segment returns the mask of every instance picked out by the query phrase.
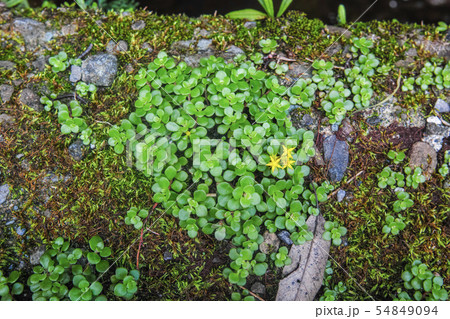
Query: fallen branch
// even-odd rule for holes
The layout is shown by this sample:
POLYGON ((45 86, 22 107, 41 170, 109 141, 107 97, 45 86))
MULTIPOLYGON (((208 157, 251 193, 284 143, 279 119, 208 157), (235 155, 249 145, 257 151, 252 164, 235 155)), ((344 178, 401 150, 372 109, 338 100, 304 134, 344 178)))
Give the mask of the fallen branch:
POLYGON ((246 290, 251 294, 249 295, 251 295, 261 301, 266 301, 259 296, 248 289, 242 286, 238 285, 241 289, 246 290))

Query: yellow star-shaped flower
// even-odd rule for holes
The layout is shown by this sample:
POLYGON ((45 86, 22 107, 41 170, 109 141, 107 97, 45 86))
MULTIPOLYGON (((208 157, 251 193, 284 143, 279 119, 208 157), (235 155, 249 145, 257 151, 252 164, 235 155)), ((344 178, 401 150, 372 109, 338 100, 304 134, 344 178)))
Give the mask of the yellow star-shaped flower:
POLYGON ((282 168, 279 163, 281 159, 282 158, 279 158, 275 155, 270 155, 270 157, 271 161, 267 164, 265 165, 271 167, 272 173, 277 168, 282 168))
POLYGON ((284 145, 282 145, 283 152, 282 156, 286 156, 288 159, 292 159, 293 157, 291 153, 291 152, 295 150, 295 147, 289 148, 288 148, 284 145))
POLYGON ((293 169, 293 168, 292 164, 295 164, 295 161, 291 160, 288 160, 284 168, 287 168, 285 167, 292 169, 293 169))

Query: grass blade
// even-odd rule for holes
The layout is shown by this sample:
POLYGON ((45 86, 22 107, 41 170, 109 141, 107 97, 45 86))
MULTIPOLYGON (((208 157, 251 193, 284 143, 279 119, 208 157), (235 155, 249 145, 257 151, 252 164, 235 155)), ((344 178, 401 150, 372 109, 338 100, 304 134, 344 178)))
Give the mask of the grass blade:
POLYGON ((257 0, 264 9, 269 17, 274 18, 274 13, 273 0, 257 0))
POLYGON ((230 12, 225 15, 227 17, 233 19, 245 19, 253 21, 254 20, 258 20, 262 19, 267 18, 266 14, 260 11, 252 9, 242 9, 244 10, 239 10, 230 12))
POLYGON ((279 17, 285 12, 292 2, 294 0, 283 0, 280 6, 278 13, 277 12, 277 17, 279 17))

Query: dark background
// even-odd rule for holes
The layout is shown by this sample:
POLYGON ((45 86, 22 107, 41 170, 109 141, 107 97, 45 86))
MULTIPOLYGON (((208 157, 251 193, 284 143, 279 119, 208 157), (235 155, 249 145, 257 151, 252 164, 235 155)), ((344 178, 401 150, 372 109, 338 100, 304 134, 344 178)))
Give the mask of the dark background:
MULTIPOLYGON (((396 19, 402 22, 431 23, 435 23, 439 21, 450 23, 450 0, 378 0, 368 12, 362 16, 361 21, 375 20, 387 20, 396 19)), ((231 11, 248 8, 251 8, 263 11, 257 0, 140 0, 135 0, 140 3, 140 7, 161 14, 177 14, 184 13, 189 16, 195 17, 205 14, 213 14, 216 12, 223 15, 231 11)), ((288 10, 298 10, 307 13, 309 18, 318 18, 327 23, 332 24, 336 23, 337 8, 340 3, 345 5, 347 16, 347 22, 355 21, 375 0, 294 0, 288 10)), ((274 0, 276 13, 282 0, 274 0)), ((69 0, 56 0, 55 3, 62 3, 69 0)), ((43 0, 28 0, 31 2, 43 0)))

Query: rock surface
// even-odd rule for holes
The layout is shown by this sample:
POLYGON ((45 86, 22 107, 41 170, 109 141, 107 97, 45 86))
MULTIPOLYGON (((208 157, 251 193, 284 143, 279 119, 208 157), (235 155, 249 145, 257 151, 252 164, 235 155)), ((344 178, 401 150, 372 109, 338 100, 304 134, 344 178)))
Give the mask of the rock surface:
POLYGON ((0 204, 3 204, 6 200, 10 192, 9 189, 9 185, 5 184, 0 186, 0 204))
POLYGON ((324 227, 325 220, 321 215, 315 216, 311 215, 307 221, 308 230, 313 231, 314 238, 302 245, 293 245, 288 255, 292 260, 292 264, 284 267, 283 272, 285 278, 280 281, 278 292, 276 298, 277 301, 312 301, 322 285, 323 277, 330 248, 331 242, 323 239, 324 227))
POLYGON ((24 40, 27 50, 33 51, 40 46, 44 44, 52 39, 54 35, 54 31, 47 31, 45 25, 41 22, 28 18, 18 18, 13 21, 13 31, 20 33, 24 40))
POLYGON ((131 29, 135 31, 138 31, 144 29, 146 25, 144 21, 143 20, 139 20, 137 21, 131 25, 131 29))
POLYGON ((251 290, 254 293, 262 297, 264 296, 266 291, 266 287, 260 282, 255 282, 251 287, 250 291, 251 290))
POLYGON ((4 103, 9 102, 14 91, 14 87, 10 85, 5 84, 1 84, 3 85, 0 85, 0 99, 1 103, 4 103))
POLYGON ((22 90, 19 100, 24 105, 26 105, 39 112, 43 110, 42 104, 40 102, 40 96, 30 89, 27 88, 22 90))
POLYGON ((83 159, 85 155, 85 147, 83 143, 79 138, 78 140, 77 140, 69 146, 68 151, 71 156, 75 161, 79 161, 83 159))
POLYGON ((331 135, 325 139, 323 144, 324 150, 324 156, 325 162, 327 162, 329 166, 328 174, 332 182, 340 181, 343 177, 347 168, 349 157, 349 149, 348 145, 345 141, 341 141, 337 139, 335 135, 331 135))
POLYGON ((260 251, 264 253, 265 254, 269 254, 278 250, 280 243, 280 241, 275 233, 271 233, 267 231, 263 234, 264 240, 259 246, 260 251))
POLYGON ((421 167, 423 170, 423 174, 427 180, 430 179, 431 175, 435 170, 437 165, 437 154, 434 148, 427 143, 423 142, 416 142, 411 149, 410 162, 409 166, 413 169, 416 167, 421 167))
POLYGON ((16 69, 16 63, 9 61, 0 61, 0 70, 2 69, 11 70, 12 70, 12 71, 16 69))
POLYGON ((292 245, 293 243, 292 239, 290 237, 291 234, 287 231, 285 230, 281 230, 277 235, 280 240, 285 244, 288 245, 292 245))
POLYGON ((32 252, 30 256, 30 261, 31 265, 37 265, 40 263, 40 259, 43 254, 44 254, 46 249, 45 245, 42 245, 42 246, 35 248, 32 252))
POLYGON ((69 81, 73 82, 77 82, 81 80, 81 67, 76 65, 72 65, 71 68, 71 73, 69 79, 69 81))
POLYGON ((87 83, 96 85, 97 86, 110 86, 113 82, 117 72, 117 59, 114 55, 110 54, 100 54, 91 56, 82 62, 81 70, 82 74, 82 80, 87 83))
POLYGON ((435 107, 434 107, 439 113, 443 113, 450 112, 450 105, 445 101, 441 99, 437 99, 436 104, 435 102, 435 107))

